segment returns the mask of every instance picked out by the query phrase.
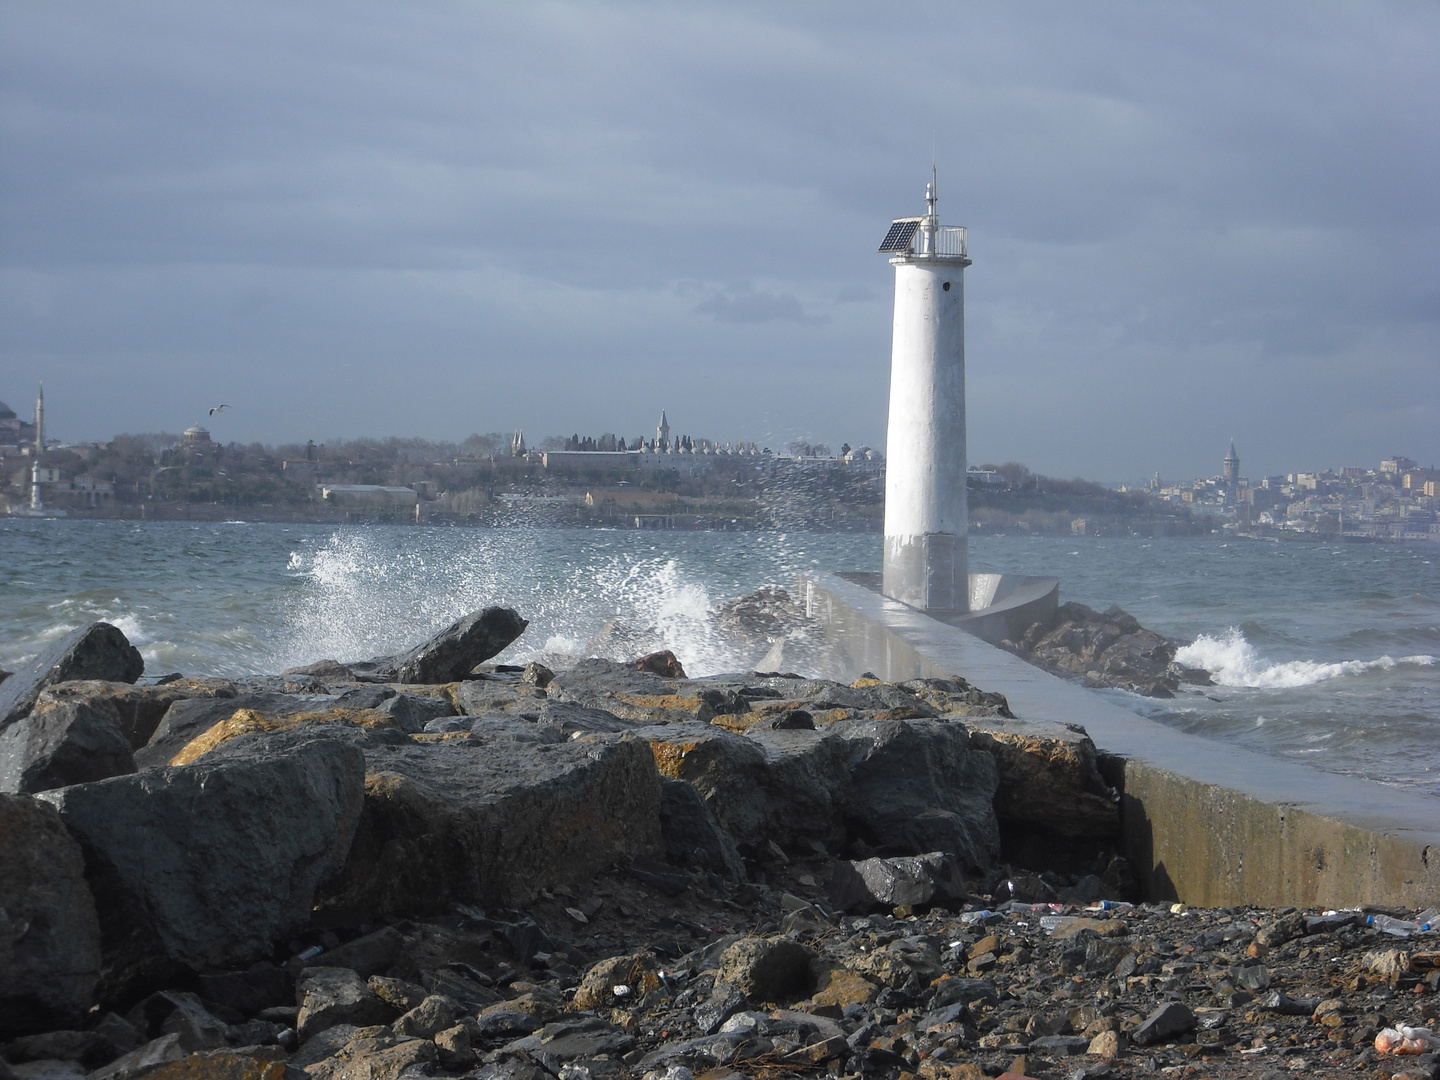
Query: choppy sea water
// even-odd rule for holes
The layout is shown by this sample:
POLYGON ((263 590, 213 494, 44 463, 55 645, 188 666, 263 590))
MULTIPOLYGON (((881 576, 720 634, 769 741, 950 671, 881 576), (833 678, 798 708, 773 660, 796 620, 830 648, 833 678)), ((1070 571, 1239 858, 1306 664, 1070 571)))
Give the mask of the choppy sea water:
MULTIPOLYGON (((149 672, 227 675, 268 672, 322 658, 358 659, 406 648, 462 613, 493 602, 516 607, 532 624, 500 661, 575 655, 609 622, 639 630, 674 650, 693 675, 729 670, 754 660, 717 632, 708 615, 718 603, 767 583, 789 584, 800 569, 879 570, 880 537, 854 534, 637 532, 584 529, 501 529, 0 519, 0 666, 14 670, 67 630, 97 618, 118 624, 141 650, 149 672)), ((1313 765, 1440 793, 1440 547, 1250 542, 1219 539, 1121 540, 974 537, 971 569, 1059 576, 1063 596, 1101 609, 1117 602, 1152 629, 1187 643, 1180 659, 1210 671, 1217 685, 1166 702, 1106 691, 1119 704, 1178 728, 1313 765)))

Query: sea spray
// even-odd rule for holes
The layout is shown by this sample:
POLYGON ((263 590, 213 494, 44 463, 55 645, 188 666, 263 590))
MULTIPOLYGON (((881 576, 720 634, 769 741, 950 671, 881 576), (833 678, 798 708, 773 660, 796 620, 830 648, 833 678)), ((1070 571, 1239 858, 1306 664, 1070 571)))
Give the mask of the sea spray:
POLYGON ((1374 670, 1390 670, 1399 665, 1434 666, 1436 657, 1428 655, 1409 656, 1396 659, 1387 655, 1371 660, 1351 660, 1328 662, 1309 660, 1273 661, 1263 658, 1237 627, 1231 627, 1219 637, 1201 633, 1192 643, 1177 650, 1176 661, 1187 666, 1207 670, 1218 685, 1259 689, 1279 689, 1305 687, 1340 677, 1357 675, 1374 670))
POLYGON ((293 550, 288 563, 293 584, 275 649, 275 665, 293 666, 324 657, 349 660, 398 651, 466 612, 490 603, 520 609, 532 624, 525 636, 497 659, 511 664, 536 659, 563 666, 582 657, 664 649, 674 651, 691 675, 713 674, 753 664, 759 653, 717 631, 712 615, 719 600, 773 581, 789 582, 805 549, 794 550, 784 537, 765 537, 777 548, 756 559, 757 536, 707 539, 718 549, 699 559, 696 541, 660 545, 635 534, 514 529, 437 531, 424 544, 406 543, 413 531, 349 528, 293 550), (749 557, 736 560, 735 547, 749 557))

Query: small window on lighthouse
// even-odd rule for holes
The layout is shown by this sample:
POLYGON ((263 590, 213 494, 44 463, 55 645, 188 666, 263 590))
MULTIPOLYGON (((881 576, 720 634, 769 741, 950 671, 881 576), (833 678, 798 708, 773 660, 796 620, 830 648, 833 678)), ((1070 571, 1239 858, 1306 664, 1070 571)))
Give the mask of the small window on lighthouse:
POLYGON ((942 287, 944 291, 949 291, 951 288, 951 282, 947 281, 943 283, 942 287))

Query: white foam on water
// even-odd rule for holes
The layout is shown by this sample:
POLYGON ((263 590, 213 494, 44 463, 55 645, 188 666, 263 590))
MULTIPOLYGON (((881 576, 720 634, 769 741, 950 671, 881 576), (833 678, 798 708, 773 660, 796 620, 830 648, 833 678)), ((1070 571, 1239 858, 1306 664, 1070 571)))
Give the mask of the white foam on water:
POLYGON ((738 646, 715 631, 710 590, 671 555, 642 553, 621 548, 549 555, 535 548, 539 542, 517 530, 457 533, 439 542, 416 547, 396 542, 392 534, 342 530, 318 545, 291 553, 288 569, 298 585, 284 612, 285 631, 274 644, 275 661, 285 667, 327 658, 350 661, 407 649, 471 610, 494 604, 515 607, 532 623, 525 635, 496 659, 513 664, 537 658, 549 663, 584 657, 590 640, 610 621, 624 629, 618 640, 672 650, 691 675, 709 674, 744 666, 738 646))
POLYGON ((131 644, 139 647, 150 643, 153 639, 145 630, 138 615, 128 614, 106 619, 124 634, 131 644))
POLYGON ((1373 660, 1349 660, 1334 662, 1303 660, 1275 662, 1262 657, 1237 627, 1231 627, 1224 634, 1217 636, 1202 634, 1192 643, 1177 650, 1175 661, 1187 666, 1207 670, 1217 684, 1224 686, 1266 689, 1285 689, 1312 685, 1332 679, 1356 675, 1373 670, 1390 670, 1401 665, 1432 666, 1437 662, 1434 656, 1420 655, 1397 658, 1382 656, 1373 660))
POLYGON ((565 635, 555 634, 547 638, 541 650, 542 653, 566 656, 579 656, 584 646, 584 642, 565 635))

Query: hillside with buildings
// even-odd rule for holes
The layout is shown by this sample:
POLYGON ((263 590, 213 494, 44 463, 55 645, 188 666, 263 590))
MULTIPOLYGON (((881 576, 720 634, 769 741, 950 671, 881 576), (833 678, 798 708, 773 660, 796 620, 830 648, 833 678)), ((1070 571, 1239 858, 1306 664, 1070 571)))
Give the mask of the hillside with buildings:
POLYGON ((1174 485, 1163 484, 1157 475, 1142 491, 1153 498, 1190 511, 1196 517, 1238 535, 1283 538, 1312 537, 1440 542, 1440 469, 1422 467, 1415 461, 1400 454, 1381 460, 1375 468, 1356 466, 1267 476, 1252 480, 1241 475, 1240 459, 1232 441, 1219 475, 1174 485))
MULTIPOLYGON (((780 449, 673 433, 664 414, 653 436, 549 436, 531 448, 521 432, 476 434, 461 442, 389 438, 280 445, 221 443, 198 423, 180 434, 119 435, 107 442, 65 444, 45 437, 43 452, 36 453, 37 426, 0 402, 0 512, 119 518, 422 522, 493 526, 518 524, 677 529, 817 529, 879 532, 883 526, 885 461, 876 449, 797 442, 780 449)), ((967 475, 972 533, 1113 536, 1186 536, 1223 530, 1242 535, 1438 540, 1436 486, 1440 473, 1398 456, 1377 466, 1246 479, 1233 445, 1219 475, 1176 485, 1121 487, 1041 476, 1016 463, 972 467, 967 475)), ((43 403, 36 417, 43 433, 43 403)))

